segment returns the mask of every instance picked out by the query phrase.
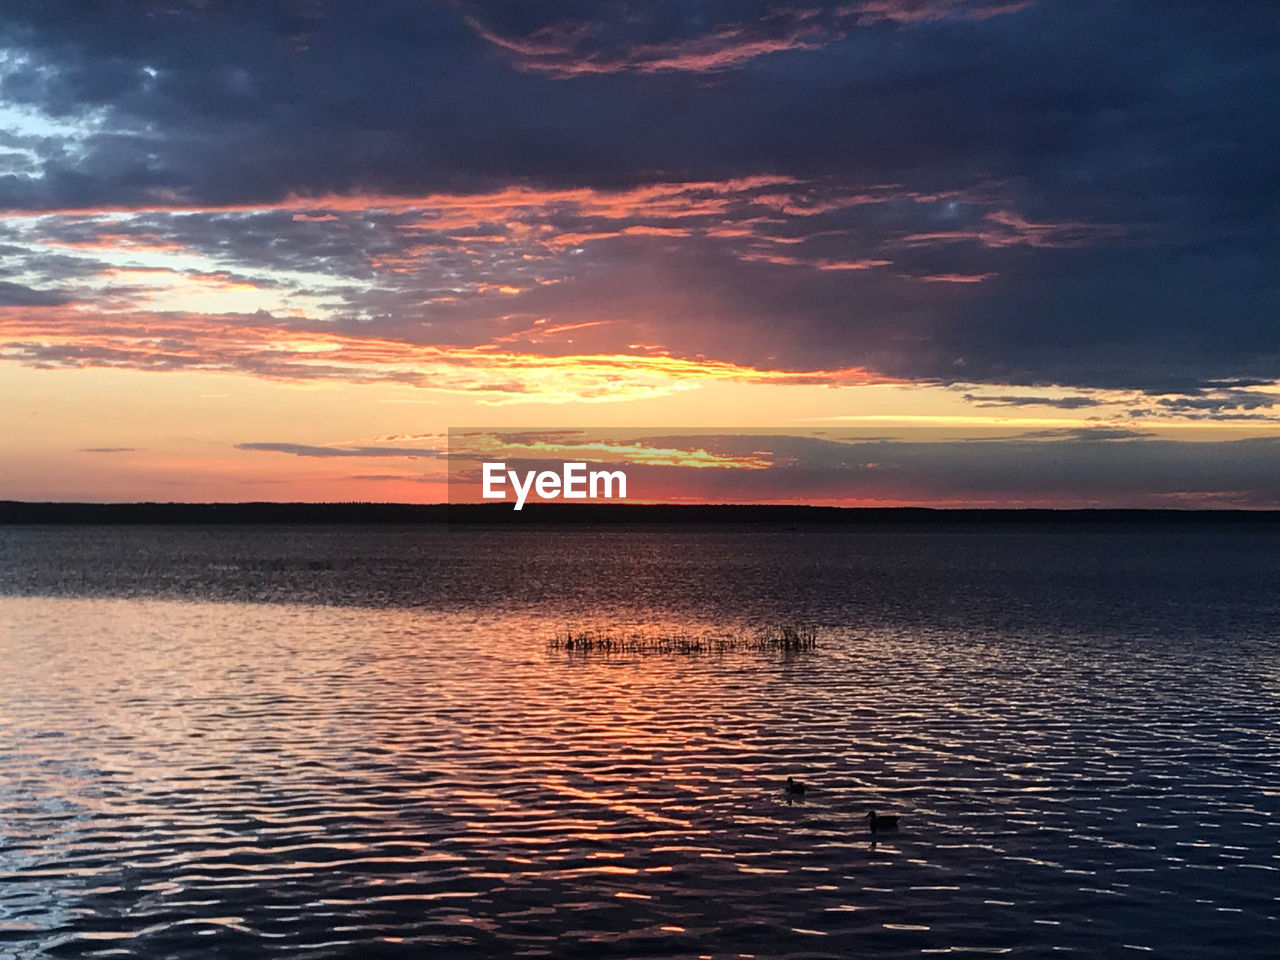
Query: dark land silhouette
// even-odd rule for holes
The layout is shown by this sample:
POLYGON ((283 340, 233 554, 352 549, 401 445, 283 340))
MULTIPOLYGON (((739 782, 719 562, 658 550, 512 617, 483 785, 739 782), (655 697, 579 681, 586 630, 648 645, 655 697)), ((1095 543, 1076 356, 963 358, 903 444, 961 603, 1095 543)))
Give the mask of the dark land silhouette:
POLYGON ((452 505, 445 504, 253 502, 235 503, 79 503, 0 501, 0 524, 423 524, 427 523, 527 525, 534 524, 687 524, 691 523, 848 524, 883 523, 924 524, 1053 524, 1076 523, 1127 524, 1232 524, 1280 527, 1280 510, 1065 509, 850 508, 818 506, 721 504, 681 505, 532 503, 517 513, 509 503, 452 505))

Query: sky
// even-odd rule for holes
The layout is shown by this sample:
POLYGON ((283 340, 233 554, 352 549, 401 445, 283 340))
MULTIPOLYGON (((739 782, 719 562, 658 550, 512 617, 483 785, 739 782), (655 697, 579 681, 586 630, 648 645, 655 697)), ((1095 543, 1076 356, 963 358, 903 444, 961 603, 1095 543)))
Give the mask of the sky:
POLYGON ((81 3, 9 0, 0 24, 0 499, 444 501, 450 428, 569 438, 566 427, 626 435, 610 461, 665 471, 654 487, 666 499, 870 505, 1280 507, 1280 8, 1272 1, 850 0, 837 4, 627 0, 552 2, 81 3), (653 451, 682 451, 689 462, 655 464, 653 451))

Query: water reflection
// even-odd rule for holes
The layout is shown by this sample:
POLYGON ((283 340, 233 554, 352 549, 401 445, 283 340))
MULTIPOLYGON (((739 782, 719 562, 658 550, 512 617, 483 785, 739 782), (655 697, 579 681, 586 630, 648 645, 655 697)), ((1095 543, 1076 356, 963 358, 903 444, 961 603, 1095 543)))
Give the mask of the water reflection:
MULTIPOLYGON (((0 764, 0 937, 17 951, 89 956, 259 956, 269 952, 420 956, 428 950, 480 955, 611 956, 783 955, 830 956, 1067 949, 1098 957, 1128 944, 1167 955, 1192 942, 1198 957, 1259 955, 1260 934, 1274 937, 1276 698, 1264 691, 1276 661, 1225 645, 1211 658, 1177 647, 1146 657, 1135 645, 1066 637, 1049 646, 1007 636, 974 642, 944 634, 832 630, 814 656, 564 657, 543 643, 564 625, 558 615, 127 600, 0 598, 0 727, 6 744, 0 764), (898 833, 869 835, 866 811, 903 813, 898 833), (807 785, 803 804, 782 789, 789 774, 807 785)), ((615 617, 645 629, 724 630, 727 624, 634 609, 615 617)))

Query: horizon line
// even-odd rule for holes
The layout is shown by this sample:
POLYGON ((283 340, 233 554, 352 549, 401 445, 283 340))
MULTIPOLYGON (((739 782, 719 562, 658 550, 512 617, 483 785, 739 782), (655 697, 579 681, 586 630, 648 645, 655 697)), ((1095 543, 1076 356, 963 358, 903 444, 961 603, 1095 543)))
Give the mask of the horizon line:
POLYGON ((453 504, 362 501, 143 501, 117 502, 0 500, 0 525, 46 524, 309 523, 423 523, 474 524, 581 523, 773 522, 786 523, 828 521, 849 522, 882 520, 892 522, 945 521, 1166 521, 1183 522, 1229 520, 1259 523, 1280 523, 1280 509, 1265 507, 1079 507, 841 506, 814 504, 724 503, 531 503, 518 513, 507 502, 453 504))

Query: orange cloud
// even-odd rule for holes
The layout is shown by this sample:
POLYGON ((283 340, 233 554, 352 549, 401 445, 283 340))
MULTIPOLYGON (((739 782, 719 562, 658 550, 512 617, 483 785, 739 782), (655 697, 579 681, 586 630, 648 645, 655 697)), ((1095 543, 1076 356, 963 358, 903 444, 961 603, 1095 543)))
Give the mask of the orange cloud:
MULTIPOLYGON (((337 330, 293 329, 264 316, 151 313, 104 314, 74 307, 0 307, 0 358, 36 367, 111 367, 161 371, 188 370, 231 371, 277 380, 339 380, 356 383, 388 382, 429 389, 487 394, 491 403, 521 399, 549 402, 622 400, 669 393, 714 381, 750 383, 850 385, 899 382, 862 367, 792 371, 763 369, 722 360, 676 357, 661 353, 544 355, 504 349, 499 341, 473 346, 421 345, 386 338, 355 336, 337 330)), ((598 323, 542 327, 544 337, 598 323)))
POLYGON ((824 271, 867 270, 889 265, 893 261, 880 259, 840 260, 824 259, 811 259, 765 252, 749 252, 741 255, 741 260, 760 262, 765 262, 783 266, 805 266, 824 271))
POLYGON ((938 274, 921 276, 914 278, 925 282, 944 283, 957 283, 964 284, 981 283, 996 276, 998 274, 989 272, 980 274, 938 274))
MULTIPOLYGON (((466 212, 457 224, 470 226, 483 219, 500 221, 504 215, 521 210, 569 205, 585 215, 632 215, 638 210, 685 212, 690 209, 715 212, 723 210, 726 196, 801 182, 789 176, 761 175, 714 181, 662 182, 615 190, 588 188, 542 188, 514 185, 487 192, 406 195, 359 192, 308 196, 292 194, 278 200, 258 203, 204 204, 166 198, 160 202, 98 207, 10 208, 0 210, 0 218, 32 218, 55 216, 89 219, 121 214, 164 213, 247 213, 296 210, 303 220, 326 220, 328 213, 357 212, 409 213, 417 211, 466 212)), ((432 221, 433 230, 441 224, 432 221)))

